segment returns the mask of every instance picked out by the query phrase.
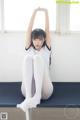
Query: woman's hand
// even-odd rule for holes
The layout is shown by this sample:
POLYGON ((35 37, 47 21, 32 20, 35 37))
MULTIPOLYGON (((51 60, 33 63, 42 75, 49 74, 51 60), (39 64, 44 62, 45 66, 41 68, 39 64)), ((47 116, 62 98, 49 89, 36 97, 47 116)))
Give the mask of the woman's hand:
POLYGON ((49 11, 45 8, 41 8, 39 6, 36 10, 35 8, 35 11, 41 11, 45 12, 49 11))
POLYGON ((42 11, 46 12, 48 10, 45 8, 39 8, 40 11, 42 11))

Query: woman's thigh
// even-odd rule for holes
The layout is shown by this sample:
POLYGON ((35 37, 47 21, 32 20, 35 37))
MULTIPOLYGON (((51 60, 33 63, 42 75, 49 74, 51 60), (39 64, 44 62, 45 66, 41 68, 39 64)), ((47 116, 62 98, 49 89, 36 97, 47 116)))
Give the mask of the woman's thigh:
MULTIPOLYGON (((24 97, 26 97, 26 92, 25 79, 27 79, 26 73, 25 75, 26 69, 28 69, 27 72, 29 70, 28 74, 27 75, 30 75, 30 64, 31 64, 33 57, 32 55, 26 54, 23 59, 22 68, 22 78, 21 91, 24 97), (28 64, 27 65, 27 63, 28 63, 28 64)), ((26 82, 28 83, 27 80, 26 82)), ((32 69, 32 68, 31 67, 31 69, 32 69)))
POLYGON ((43 79, 42 92, 42 99, 47 99, 52 95, 53 91, 53 86, 52 82, 50 78, 49 67, 48 69, 47 65, 45 65, 44 78, 43 79))

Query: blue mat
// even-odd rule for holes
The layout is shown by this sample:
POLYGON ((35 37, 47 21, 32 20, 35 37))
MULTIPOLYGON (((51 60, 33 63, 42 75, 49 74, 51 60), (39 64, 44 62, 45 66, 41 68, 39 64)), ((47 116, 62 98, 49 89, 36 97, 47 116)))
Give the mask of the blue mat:
POLYGON ((80 107, 80 83, 72 83, 68 82, 70 83, 66 82, 67 83, 61 82, 63 83, 54 83, 54 91, 52 95, 48 100, 44 101, 42 100, 40 105, 37 106, 42 107, 59 107, 57 108, 61 107, 63 108, 64 107, 80 107))
MULTIPOLYGON (((62 107, 80 107, 80 83, 66 82, 67 83, 61 82, 54 82, 54 91, 51 97, 47 100, 41 100, 41 104, 37 105, 37 107, 59 107, 57 108, 62 107)), ((6 83, 1 82, 0 85, 0 107, 16 107, 17 104, 21 103, 24 99, 23 95, 21 93, 21 82, 4 82, 6 83)))
POLYGON ((1 82, 0 85, 0 107, 16 107, 17 103, 19 103, 23 101, 24 99, 23 95, 21 93, 21 89, 20 91, 21 87, 21 83, 19 82, 1 82))

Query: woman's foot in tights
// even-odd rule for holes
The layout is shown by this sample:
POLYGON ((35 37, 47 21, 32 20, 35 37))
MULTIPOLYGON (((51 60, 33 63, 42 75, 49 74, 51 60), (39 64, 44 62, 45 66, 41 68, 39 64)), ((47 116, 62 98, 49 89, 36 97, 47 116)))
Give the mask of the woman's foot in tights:
POLYGON ((33 96, 32 98, 26 99, 20 104, 17 104, 17 108, 19 108, 23 110, 25 112, 30 108, 36 108, 39 103, 40 105, 40 99, 35 99, 37 98, 33 96))

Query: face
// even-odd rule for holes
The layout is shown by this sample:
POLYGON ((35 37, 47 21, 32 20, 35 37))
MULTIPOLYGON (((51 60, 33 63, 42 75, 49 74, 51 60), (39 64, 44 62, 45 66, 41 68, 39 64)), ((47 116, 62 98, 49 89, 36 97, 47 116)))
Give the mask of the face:
POLYGON ((37 38, 38 39, 33 40, 33 44, 36 49, 39 50, 40 50, 44 42, 44 39, 41 40, 37 38))

